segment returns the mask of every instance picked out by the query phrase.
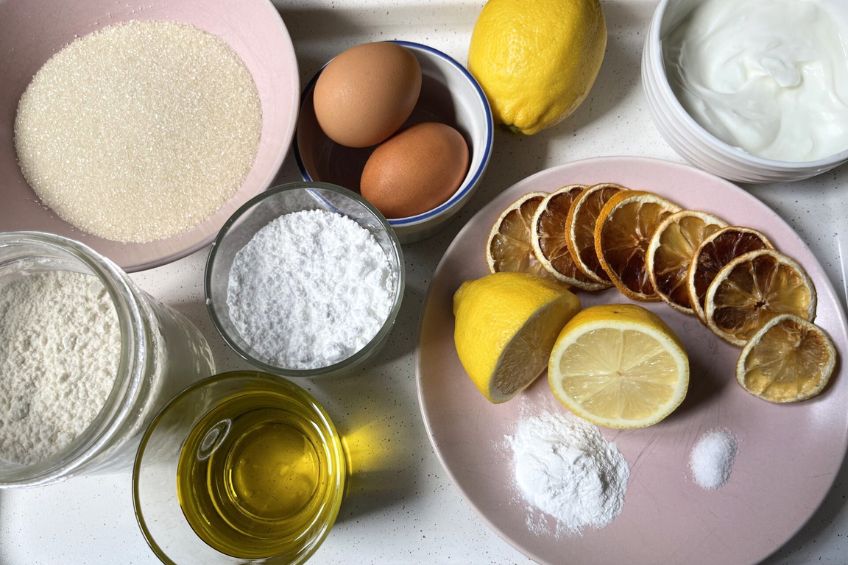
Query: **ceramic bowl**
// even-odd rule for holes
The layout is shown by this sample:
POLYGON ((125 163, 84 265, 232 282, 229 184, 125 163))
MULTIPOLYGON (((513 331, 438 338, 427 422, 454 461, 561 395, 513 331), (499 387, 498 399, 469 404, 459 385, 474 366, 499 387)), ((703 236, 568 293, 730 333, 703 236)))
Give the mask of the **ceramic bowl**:
POLYGON ((182 257, 210 243, 224 222, 238 207, 271 184, 291 143, 299 100, 299 75, 291 39, 276 9, 269 0, 245 0, 236 4, 226 0, 88 0, 77 2, 55 2, 51 0, 11 0, 0 3, 0 155, 0 187, 4 201, 0 209, 0 231, 31 230, 51 232, 78 240, 113 260, 128 272, 161 265, 182 257), (168 20, 189 24, 220 37, 239 55, 253 76, 260 98, 263 120, 260 143, 254 164, 237 193, 214 214, 192 230, 170 238, 142 244, 129 244, 106 240, 78 230, 42 205, 21 174, 17 161, 13 133, 18 101, 33 76, 50 57, 76 38, 106 26, 131 20, 168 20))
POLYGON ((216 327, 228 345, 243 358, 265 371, 289 377, 312 377, 347 374, 361 366, 383 346, 393 326, 401 306, 405 284, 404 262, 401 247, 396 235, 379 211, 357 194, 347 189, 326 183, 302 182, 277 186, 255 197, 239 209, 223 226, 210 251, 205 274, 205 291, 207 308, 216 327), (264 356, 241 337, 232 320, 227 300, 231 269, 237 253, 268 223, 285 214, 304 210, 325 210, 346 216, 370 232, 385 253, 394 279, 393 300, 389 313, 381 328, 367 344, 354 354, 331 365, 313 369, 297 369, 278 365, 264 356))
MULTIPOLYGON (((474 192, 488 164, 492 149, 493 131, 492 113, 487 99, 480 86, 464 66, 443 52, 422 44, 405 41, 393 41, 413 52, 420 65, 423 77, 420 98, 410 118, 400 129, 425 121, 443 122, 456 128, 464 137, 470 149, 469 169, 459 188, 444 202, 435 208, 414 216, 387 219, 402 243, 417 241, 429 236, 462 208, 474 192)), ((315 84, 324 67, 309 80, 303 92, 294 145, 296 161, 304 180, 330 182, 358 192, 362 169, 373 148, 355 149, 336 144, 325 135, 318 124, 313 108, 313 92, 315 84)))
POLYGON ((656 9, 649 28, 643 53, 641 69, 643 87, 651 114, 658 129, 667 142, 683 157, 699 168, 730 180, 751 183, 781 182, 802 180, 822 173, 848 161, 848 150, 815 161, 801 162, 780 161, 757 157, 738 147, 733 146, 715 137, 689 115, 674 93, 667 77, 663 52, 663 40, 691 11, 700 0, 661 0, 656 9))

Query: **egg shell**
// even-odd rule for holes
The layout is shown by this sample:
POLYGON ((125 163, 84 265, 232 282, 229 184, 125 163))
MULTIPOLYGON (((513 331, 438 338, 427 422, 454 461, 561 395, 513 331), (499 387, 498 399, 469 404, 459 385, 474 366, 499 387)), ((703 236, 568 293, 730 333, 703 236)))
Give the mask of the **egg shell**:
POLYGON ((413 126, 397 134, 377 147, 366 162, 360 181, 360 193, 388 218, 401 218, 415 215, 431 210, 447 200, 460 186, 467 172, 469 163, 469 149, 463 136, 455 129, 445 124, 433 122, 425 122, 413 126))
POLYGON ((319 125, 326 135, 338 144, 357 148, 373 146, 385 140, 397 131, 410 116, 420 94, 422 79, 420 64, 412 52, 395 43, 379 42, 355 46, 336 56, 320 74, 314 89, 314 109, 319 125))

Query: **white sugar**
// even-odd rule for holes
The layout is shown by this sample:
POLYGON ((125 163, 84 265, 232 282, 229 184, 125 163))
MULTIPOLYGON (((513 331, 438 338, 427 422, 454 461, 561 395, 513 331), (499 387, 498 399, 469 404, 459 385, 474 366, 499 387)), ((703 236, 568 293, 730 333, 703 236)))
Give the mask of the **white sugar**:
POLYGON ((735 438, 730 432, 722 430, 713 430, 702 435, 691 451, 689 464, 693 479, 701 487, 708 490, 714 490, 724 485, 730 477, 737 450, 737 443, 735 438))
POLYGON ((348 217, 320 210, 286 213, 262 228, 235 256, 229 277, 227 300, 230 317, 238 333, 263 360, 280 367, 296 369, 310 369, 328 366, 347 358, 364 347, 378 332, 389 315, 397 282, 385 252, 370 232, 348 217))
POLYGON ((166 21, 135 21, 105 28, 79 38, 50 58, 34 77, 19 101, 15 125, 15 144, 22 173, 39 198, 65 221, 93 235, 124 242, 144 242, 170 237, 193 228, 216 212, 240 187, 256 156, 261 130, 261 104, 252 76, 240 58, 222 39, 191 26, 166 21))

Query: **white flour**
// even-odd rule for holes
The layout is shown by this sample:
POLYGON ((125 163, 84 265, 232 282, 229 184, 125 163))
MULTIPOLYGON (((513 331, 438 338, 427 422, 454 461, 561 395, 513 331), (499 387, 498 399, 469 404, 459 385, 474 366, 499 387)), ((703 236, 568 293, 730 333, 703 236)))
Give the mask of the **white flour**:
POLYGON ((237 331, 259 356, 273 364, 287 368, 304 369, 324 367, 345 359, 364 347, 378 332, 391 310, 396 282, 385 253, 370 232, 346 216, 319 210, 288 213, 265 225, 236 255, 230 272, 227 300, 230 316, 237 331))
MULTIPOLYGON (((516 482, 525 500, 557 520, 557 533, 579 534, 585 527, 603 527, 612 521, 621 511, 629 476, 628 464, 614 444, 605 441, 597 427, 572 417, 555 413, 544 413, 539 416, 520 420, 514 435, 506 437, 512 449, 516 482)), ((537 535, 545 529, 539 517, 529 514, 527 527, 537 535)))
POLYGON ((698 485, 707 490, 714 490, 724 485, 730 476, 737 449, 737 443, 735 438, 731 433, 721 430, 713 430, 702 435, 691 451, 690 458, 690 468, 693 478, 698 485))
POLYGON ((0 294, 0 459, 29 465, 42 460, 66 446, 92 422, 103 406, 112 388, 120 359, 121 343, 117 315, 111 300, 101 282, 92 275, 61 271, 32 274, 10 284, 0 294))

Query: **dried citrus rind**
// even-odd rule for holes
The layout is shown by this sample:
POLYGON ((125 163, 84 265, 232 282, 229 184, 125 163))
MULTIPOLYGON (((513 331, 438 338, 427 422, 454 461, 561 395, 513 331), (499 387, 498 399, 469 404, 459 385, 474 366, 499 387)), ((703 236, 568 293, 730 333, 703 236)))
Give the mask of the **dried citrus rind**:
POLYGON ((533 250, 530 228, 535 211, 548 194, 541 192, 533 192, 524 195, 508 206, 502 213, 492 227, 486 246, 485 255, 490 272, 524 272, 548 278, 552 278, 547 271, 537 259, 533 250))
POLYGON ((595 250, 601 265, 613 284, 628 298, 643 301, 656 301, 660 300, 654 289, 649 276, 646 263, 646 256, 651 237, 663 220, 680 210, 679 206, 655 194, 644 191, 623 191, 612 196, 603 207, 595 225, 594 240, 595 250))
POLYGON ((708 287, 722 267, 735 258, 745 253, 762 249, 773 249, 774 247, 765 235, 754 229, 736 226, 729 226, 721 229, 704 240, 699 247, 693 258, 687 273, 686 285, 691 307, 696 315, 701 321, 705 321, 704 301, 708 287))
POLYGON ((820 393, 827 385, 835 369, 837 354, 831 339, 821 328, 795 315, 785 314, 774 317, 757 332, 743 349, 738 360, 736 370, 738 382, 746 391, 769 402, 784 403, 806 400, 820 393))
POLYGON ((720 270, 708 288, 705 300, 706 325, 717 335, 736 346, 744 346, 769 320, 781 314, 793 314, 811 322, 815 318, 816 293, 813 283, 802 267, 792 259, 773 250, 765 249, 744 254, 734 259, 720 270))
POLYGON ((573 184, 561 188, 547 196, 537 208, 531 226, 532 244, 536 257, 546 270, 556 279, 579 289, 590 291, 600 290, 608 287, 608 283, 599 283, 582 273, 577 267, 568 250, 565 235, 565 224, 568 213, 573 203, 585 189, 585 185, 573 184))
POLYGON ((676 310, 689 314, 694 314, 687 287, 687 275, 693 258, 702 241, 709 236, 726 226, 725 222, 713 215, 698 211, 684 210, 669 216, 660 224, 652 237, 647 250, 646 261, 651 282, 658 296, 676 310))
POLYGON ((606 289, 613 286, 598 259, 594 245, 594 231, 596 222, 601 210, 605 204, 613 195, 627 189, 620 185, 612 183, 603 183, 591 186, 582 192, 572 205, 566 219, 566 245, 578 270, 591 280, 600 284, 604 284, 606 289))

